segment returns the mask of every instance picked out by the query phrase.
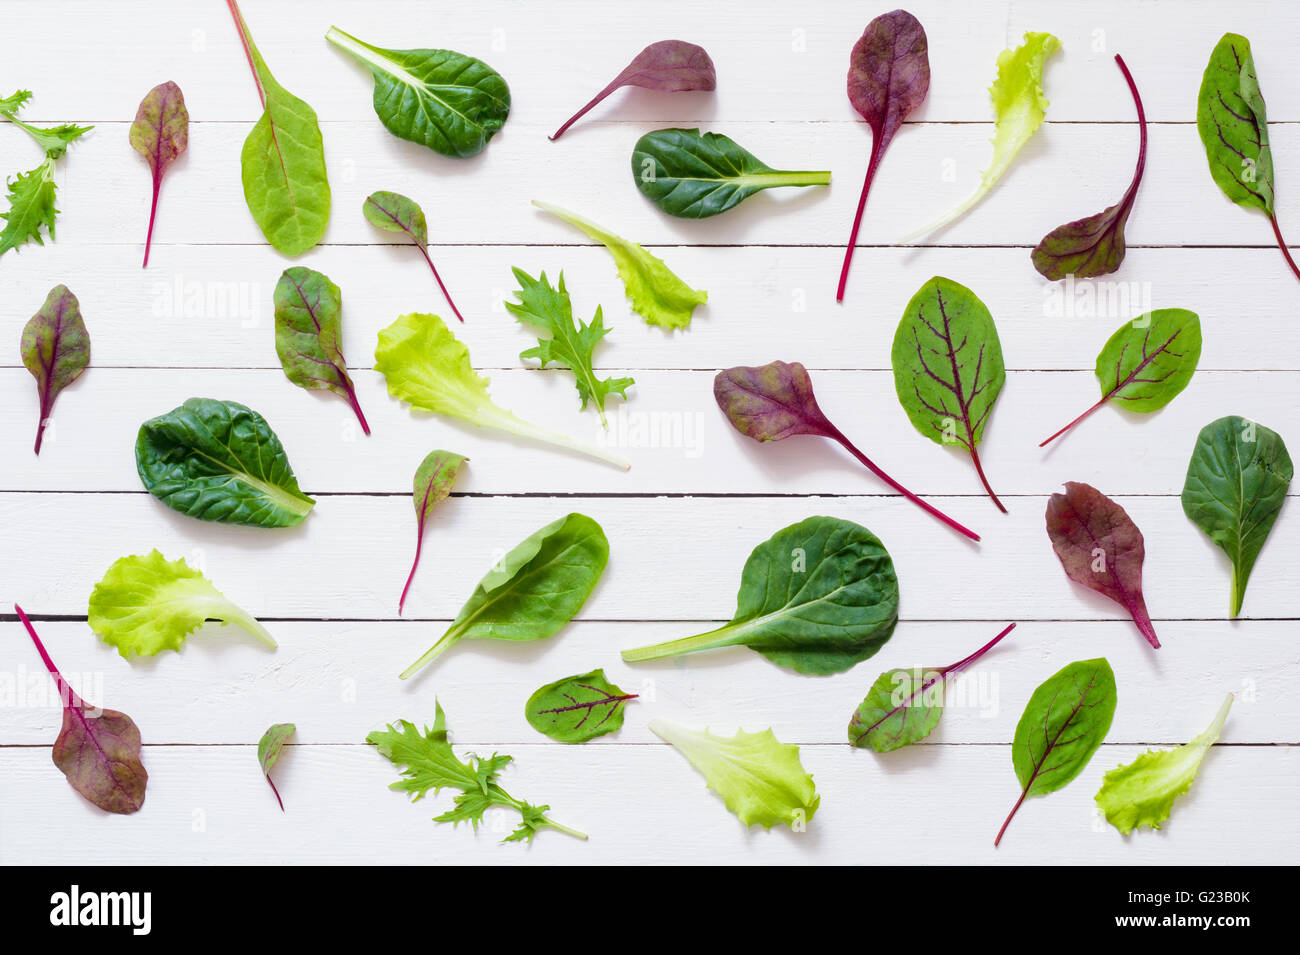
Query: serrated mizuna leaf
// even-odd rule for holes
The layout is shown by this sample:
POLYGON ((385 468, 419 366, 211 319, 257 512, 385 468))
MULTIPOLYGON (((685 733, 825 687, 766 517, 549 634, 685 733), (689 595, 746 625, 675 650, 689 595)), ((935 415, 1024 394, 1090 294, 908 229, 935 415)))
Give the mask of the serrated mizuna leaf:
POLYGON ((539 732, 564 743, 580 743, 617 730, 622 726, 626 701, 638 698, 636 694, 629 694, 608 681, 602 668, 587 673, 564 678, 541 687, 530 696, 525 705, 525 716, 530 725, 539 732))
POLYGON ((88 366, 90 354, 90 340, 75 296, 65 285, 58 285, 50 291, 43 306, 25 325, 21 338, 21 353, 24 364, 36 380, 39 403, 39 413, 34 452, 39 455, 45 430, 57 395, 80 376, 88 366))
POLYGON ((94 127, 68 124, 46 128, 36 127, 17 118, 17 112, 31 97, 30 91, 20 90, 0 102, 0 118, 25 131, 46 154, 41 165, 8 181, 9 211, 0 215, 6 222, 0 233, 0 255, 29 241, 44 244, 40 231, 43 226, 52 241, 55 237, 55 218, 58 211, 55 207, 56 186, 54 180, 54 162, 66 152, 68 146, 94 127))
POLYGON ((399 599, 399 612, 400 616, 420 559, 426 522, 432 509, 449 495, 460 469, 469 460, 463 456, 443 450, 435 450, 428 454, 417 469, 413 482, 413 498, 417 521, 417 545, 411 570, 399 599))
POLYGON ((428 252, 428 234, 425 214, 418 204, 406 196, 391 191, 376 191, 364 200, 362 209, 367 220, 381 230, 406 234, 424 257, 448 305, 459 320, 464 323, 464 318, 452 300, 428 252))
POLYGON ((147 267, 161 183, 165 170, 187 149, 189 117, 181 89, 174 82, 168 81, 153 88, 141 102, 129 134, 130 145, 149 163, 152 177, 152 199, 143 266, 147 267))
POLYGON ((270 773, 277 761, 286 742, 297 731, 294 723, 273 724, 264 734, 259 742, 257 752, 259 763, 266 779, 276 797, 281 810, 284 811, 284 805, 277 788, 271 778, 270 773))

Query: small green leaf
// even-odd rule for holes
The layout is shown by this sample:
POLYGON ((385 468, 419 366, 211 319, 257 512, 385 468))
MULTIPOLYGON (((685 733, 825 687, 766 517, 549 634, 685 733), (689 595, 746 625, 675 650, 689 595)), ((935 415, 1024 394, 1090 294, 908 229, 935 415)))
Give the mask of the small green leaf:
POLYGON ((1212 178, 1235 204, 1260 209, 1271 218, 1274 213, 1274 171, 1269 142, 1265 102, 1259 87, 1249 41, 1239 34, 1225 33, 1215 47, 1203 75, 1197 106, 1197 128, 1206 152, 1212 178))
POLYGON ((413 200, 403 195, 388 191, 376 191, 365 199, 362 207, 364 216, 375 226, 383 231, 403 233, 409 237, 425 259, 448 305, 459 320, 464 323, 463 317, 452 300, 428 252, 428 237, 426 216, 420 206, 413 200))
POLYGON ((406 597, 419 564, 426 522, 432 509, 448 497, 461 467, 468 461, 463 455, 436 449, 428 454, 417 469, 413 481, 413 499, 417 520, 417 545, 411 570, 399 599, 399 616, 402 612, 406 597))
POLYGON ((264 734, 259 742, 257 753, 260 766, 283 812, 284 806, 277 788, 271 778, 270 773, 277 761, 284 746, 297 729, 294 723, 273 724, 264 734))
POLYGON ((8 181, 9 211, 0 214, 7 222, 0 232, 0 255, 29 241, 44 245, 40 229, 44 227, 52 241, 55 237, 55 221, 58 211, 55 207, 56 187, 53 177, 53 160, 47 158, 41 165, 8 181))
POLYGON ((532 694, 525 705, 525 716, 531 726, 539 732, 564 743, 580 743, 618 730, 623 725, 625 703, 637 697, 608 682, 602 668, 587 673, 568 677, 545 685, 532 694))

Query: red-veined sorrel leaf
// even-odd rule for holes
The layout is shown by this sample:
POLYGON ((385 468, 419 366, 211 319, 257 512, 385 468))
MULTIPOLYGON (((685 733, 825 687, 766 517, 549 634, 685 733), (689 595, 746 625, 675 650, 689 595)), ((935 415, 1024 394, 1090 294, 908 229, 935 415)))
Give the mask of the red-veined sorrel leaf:
POLYGON ((464 319, 451 298, 428 252, 427 220, 421 207, 413 200, 403 195, 388 191, 375 191, 363 203, 363 215, 374 225, 384 231, 404 233, 409 237, 423 255, 448 305, 463 324, 464 319))
POLYGON ((30 636, 42 660, 55 683, 64 709, 62 727, 53 747, 53 761, 76 791, 99 808, 111 813, 132 814, 143 806, 148 775, 141 761, 141 743, 139 729, 129 716, 118 711, 94 708, 85 703, 64 679, 49 656, 23 609, 15 604, 15 610, 30 636))
POLYGON ((1137 163, 1131 183, 1119 202, 1094 215, 1059 226, 1043 238, 1030 255, 1035 269, 1048 280, 1059 280, 1070 274, 1080 277, 1095 277, 1115 272, 1123 261, 1126 251, 1124 231, 1144 172, 1147 146, 1147 130, 1144 109, 1134 81, 1121 56, 1116 54, 1114 58, 1124 76, 1134 100, 1138 118, 1140 141, 1137 163))
POLYGON ((270 773, 277 761, 286 742, 296 732, 296 725, 292 723, 273 724, 264 734, 259 742, 257 751, 259 763, 267 781, 276 797, 283 813, 284 805, 277 788, 271 778, 270 773))
POLYGON ((155 86, 141 102, 129 134, 130 145, 149 162, 152 176, 152 201, 143 263, 143 267, 147 267, 161 182, 165 171, 187 148, 189 117, 181 89, 171 80, 155 86))
POLYGON ((39 455, 45 429, 55 400, 60 392, 79 377, 89 367, 90 341, 75 295, 64 285, 58 285, 50 291, 43 306, 25 325, 21 338, 21 353, 24 364, 36 380, 40 407, 34 450, 39 455))
POLYGON ((836 294, 837 301, 842 301, 857 237, 869 191, 880 161, 898 129, 910 113, 922 104, 927 94, 930 78, 927 37, 921 24, 909 13, 900 9, 880 16, 871 21, 851 52, 847 84, 848 97, 854 107, 866 120, 872 129, 873 141, 864 183, 857 207, 836 294))
POLYGON ((829 438, 839 443, 880 479, 925 511, 972 540, 979 541, 978 535, 919 498, 890 477, 856 447, 826 417, 817 404, 809 375, 802 364, 776 361, 760 367, 736 367, 720 371, 715 378, 714 387, 715 400, 734 428, 742 434, 761 442, 780 440, 794 435, 807 434, 829 438))
POLYGON ((663 40, 651 44, 638 54, 608 85, 549 137, 552 141, 557 139, 575 122, 614 91, 625 86, 634 86, 659 91, 713 91, 716 87, 716 75, 714 65, 707 52, 696 44, 678 40, 663 40))
POLYGON ((1161 647, 1146 607, 1142 591, 1142 567, 1145 555, 1143 535, 1122 507, 1091 486, 1077 482, 1065 482, 1065 494, 1056 493, 1050 497, 1046 511, 1047 533, 1068 577, 1124 606, 1130 613, 1139 630, 1154 649, 1161 647))
POLYGON ((412 566, 399 600, 399 616, 402 612, 406 597, 419 564, 425 527, 428 516, 434 507, 448 496, 460 469, 468 460, 465 456, 442 450, 435 450, 427 455, 415 473, 413 484, 413 498, 417 521, 417 545, 412 566))

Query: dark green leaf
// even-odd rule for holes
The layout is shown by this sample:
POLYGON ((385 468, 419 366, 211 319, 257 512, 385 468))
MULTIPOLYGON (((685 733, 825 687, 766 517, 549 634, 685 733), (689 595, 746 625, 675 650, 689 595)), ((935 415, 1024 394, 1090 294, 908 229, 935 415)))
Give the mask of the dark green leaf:
POLYGON ((608 682, 602 668, 587 673, 573 676, 545 685, 532 694, 525 705, 525 716, 531 726, 540 732, 563 743, 580 743, 617 730, 623 725, 625 702, 636 698, 637 694, 627 694, 617 686, 608 682))

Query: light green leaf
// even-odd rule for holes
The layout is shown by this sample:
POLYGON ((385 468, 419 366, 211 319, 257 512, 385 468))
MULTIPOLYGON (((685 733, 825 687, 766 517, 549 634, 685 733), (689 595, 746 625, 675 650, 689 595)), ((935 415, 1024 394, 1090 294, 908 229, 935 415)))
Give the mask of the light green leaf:
POLYGON ((638 698, 636 694, 628 694, 607 680, 602 668, 587 673, 568 677, 545 685, 531 695, 525 704, 525 716, 530 725, 539 732, 564 743, 580 743, 618 730, 623 725, 625 704, 630 700, 638 698))
POLYGON ((269 774, 278 760, 284 746, 288 740, 297 731, 294 723, 273 724, 264 734, 259 742, 257 752, 259 763, 266 779, 276 797, 281 810, 284 811, 284 806, 277 787, 269 774))
POLYGON ((55 220, 58 211, 55 207, 56 187, 53 176, 53 160, 48 159, 32 171, 19 174, 8 182, 9 211, 0 214, 7 222, 0 232, 0 255, 29 241, 44 245, 40 230, 43 226, 54 240, 55 220))

